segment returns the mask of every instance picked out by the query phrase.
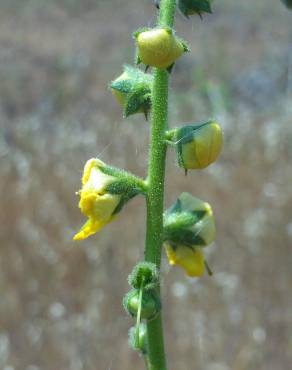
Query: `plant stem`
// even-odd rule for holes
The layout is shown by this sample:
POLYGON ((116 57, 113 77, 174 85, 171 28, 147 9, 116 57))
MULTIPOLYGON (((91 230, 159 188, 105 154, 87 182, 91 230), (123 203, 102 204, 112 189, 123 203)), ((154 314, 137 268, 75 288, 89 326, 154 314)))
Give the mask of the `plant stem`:
MULTIPOLYGON (((147 225, 145 255, 145 260, 156 264, 157 268, 160 269, 161 253, 163 230, 164 183, 166 150, 165 135, 168 125, 168 84, 169 76, 167 70, 154 68, 154 79, 152 97, 152 119, 149 158, 148 179, 147 208, 147 225)), ((148 349, 149 351, 148 356, 149 370, 167 370, 164 349, 164 344, 162 322, 162 317, 160 313, 156 318, 147 323, 148 349)), ((159 15, 158 26, 173 26, 176 4, 176 0, 162 0, 160 3, 160 11, 159 15)), ((158 287, 158 293, 160 297, 160 290, 158 287)))

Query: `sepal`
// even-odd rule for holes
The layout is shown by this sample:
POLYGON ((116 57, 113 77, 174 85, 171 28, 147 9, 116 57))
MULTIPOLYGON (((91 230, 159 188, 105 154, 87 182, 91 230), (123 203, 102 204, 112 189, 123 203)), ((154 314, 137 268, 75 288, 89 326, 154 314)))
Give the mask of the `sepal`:
POLYGON ((126 118, 131 115, 136 113, 143 112, 146 116, 150 110, 151 106, 151 93, 148 88, 141 86, 141 87, 128 94, 125 102, 124 109, 124 117, 126 118))
POLYGON ((201 200, 187 193, 182 193, 173 205, 169 209, 164 212, 164 227, 163 238, 164 240, 174 244, 182 244, 188 246, 205 247, 214 241, 216 232, 214 216, 211 207, 208 203, 201 200))
POLYGON ((141 322, 138 326, 138 327, 139 328, 135 327, 130 328, 129 333, 129 344, 132 349, 136 351, 140 351, 145 356, 148 352, 147 330, 147 325, 143 322, 141 322))
POLYGON ((281 0, 284 5, 289 9, 292 10, 292 0, 281 0))
POLYGON ((150 320, 154 319, 161 310, 161 305, 160 300, 155 291, 143 291, 142 297, 139 289, 133 289, 125 295, 123 299, 123 305, 126 311, 133 317, 137 317, 139 309, 140 311, 140 315, 141 319, 150 320))
POLYGON ((188 18, 190 15, 197 14, 198 14, 201 18, 203 13, 212 13, 212 10, 211 6, 212 0, 177 0, 177 4, 179 9, 184 16, 188 18))
POLYGON ((153 289, 157 287, 159 283, 159 274, 157 268, 155 264, 150 262, 139 262, 133 269, 131 273, 128 278, 129 284, 133 287, 131 288, 139 289, 142 285, 144 290, 149 290, 153 289))
POLYGON ((138 113, 143 113, 147 116, 148 112, 150 111, 151 105, 151 94, 153 78, 151 74, 144 73, 139 69, 126 65, 124 68, 124 72, 115 80, 110 84, 111 91, 123 108, 124 117, 127 117, 133 114, 138 113))

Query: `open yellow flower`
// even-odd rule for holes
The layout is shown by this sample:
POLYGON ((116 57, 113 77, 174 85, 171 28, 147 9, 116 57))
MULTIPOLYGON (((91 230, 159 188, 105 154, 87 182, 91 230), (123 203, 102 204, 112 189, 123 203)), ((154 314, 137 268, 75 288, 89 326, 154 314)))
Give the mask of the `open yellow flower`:
POLYGON ((169 243, 164 243, 164 244, 169 262, 170 265, 178 265, 182 267, 185 271, 188 276, 193 277, 199 277, 203 275, 205 270, 204 256, 202 250, 198 248, 195 248, 183 245, 173 245, 169 243))
POLYGON ((121 195, 110 194, 106 190, 107 186, 111 184, 116 178, 104 173, 100 170, 106 165, 103 162, 95 158, 92 159, 88 160, 84 168, 82 180, 82 188, 79 192, 80 198, 79 207, 84 215, 88 217, 87 222, 82 227, 78 233, 74 236, 73 240, 82 240, 97 232, 107 224, 114 218, 114 212, 121 200, 121 195))

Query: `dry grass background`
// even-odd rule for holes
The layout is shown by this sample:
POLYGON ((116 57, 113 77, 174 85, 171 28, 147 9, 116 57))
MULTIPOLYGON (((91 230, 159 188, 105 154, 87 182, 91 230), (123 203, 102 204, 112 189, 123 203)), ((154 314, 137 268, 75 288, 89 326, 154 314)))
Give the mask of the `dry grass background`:
MULTIPOLYGON (((128 349, 126 337, 131 321, 121 308, 121 298, 128 289, 126 278, 133 265, 142 258, 145 220, 143 200, 137 198, 130 203, 115 222, 98 235, 82 243, 73 243, 70 238, 83 222, 74 192, 80 187, 80 176, 84 162, 93 155, 144 176, 147 165, 148 127, 139 116, 123 121, 120 110, 107 89, 108 81, 120 74, 122 63, 132 63, 134 51, 130 33, 138 27, 155 23, 154 10, 151 0, 82 0, 29 0, 2 0, 0 4, 0 185, 1 193, 0 224, 0 370, 121 370, 144 369, 140 358, 128 349)), ((208 249, 208 259, 215 272, 214 278, 187 279, 180 269, 170 269, 164 259, 162 268, 167 348, 170 370, 288 370, 292 362, 292 312, 291 307, 292 181, 292 16, 278 0, 239 1, 224 0, 215 2, 215 14, 201 22, 199 18, 186 22, 178 15, 176 28, 191 44, 192 52, 177 64, 171 92, 170 120, 172 125, 215 117, 222 122, 225 132, 225 148, 220 160, 206 171, 191 173, 186 179, 174 163, 174 154, 169 153, 166 202, 167 206, 184 190, 212 203, 217 220, 218 234, 216 243, 208 249)))

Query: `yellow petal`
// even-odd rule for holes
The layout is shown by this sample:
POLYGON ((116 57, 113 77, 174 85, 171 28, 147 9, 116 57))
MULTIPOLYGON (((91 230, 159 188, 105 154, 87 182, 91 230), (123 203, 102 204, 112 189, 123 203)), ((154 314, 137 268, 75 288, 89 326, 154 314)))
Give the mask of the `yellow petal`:
POLYGON ((105 164, 103 162, 96 158, 90 158, 86 163, 84 167, 82 179, 82 184, 85 185, 89 179, 91 172, 93 168, 99 169, 101 167, 105 166, 105 164))
POLYGON ((201 200, 202 199, 197 198, 186 192, 183 192, 179 197, 180 203, 181 201, 181 206, 183 211, 191 211, 189 212, 198 211, 205 211, 209 214, 212 215, 212 209, 210 205, 206 202, 201 200))
POLYGON ((185 271, 188 276, 194 277, 198 277, 203 275, 205 270, 204 258, 203 253, 200 249, 196 249, 184 246, 176 246, 174 247, 166 243, 163 245, 165 245, 167 256, 171 265, 178 265, 182 267, 185 271))
POLYGON ((73 240, 83 240, 96 233, 100 230, 107 224, 112 221, 113 217, 112 217, 106 222, 100 222, 90 219, 83 225, 78 233, 74 235, 73 240))
POLYGON ((114 211, 119 203, 121 199, 121 195, 115 195, 107 193, 100 195, 99 193, 92 191, 82 191, 80 200, 79 205, 82 213, 88 217, 93 219, 99 222, 107 222, 108 219, 110 219, 114 211))
POLYGON ((218 157, 220 153, 222 148, 223 138, 221 127, 215 122, 211 122, 210 124, 206 125, 195 131, 193 138, 193 140, 189 142, 182 145, 182 156, 184 167, 187 169, 203 169, 215 162, 218 157))

